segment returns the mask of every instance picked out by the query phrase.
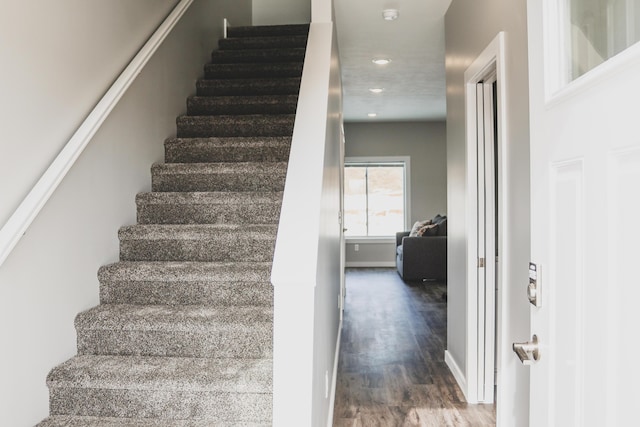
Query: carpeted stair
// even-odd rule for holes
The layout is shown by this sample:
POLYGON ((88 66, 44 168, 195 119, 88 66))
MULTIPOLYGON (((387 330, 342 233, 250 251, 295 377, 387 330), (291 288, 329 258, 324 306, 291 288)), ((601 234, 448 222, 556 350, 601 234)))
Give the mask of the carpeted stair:
POLYGON ((197 95, 187 99, 187 115, 177 118, 177 137, 165 141, 165 163, 152 165, 152 192, 137 195, 138 224, 120 228, 120 262, 99 268, 100 305, 78 315, 75 322, 78 338, 78 355, 52 370, 47 379, 50 392, 50 415, 39 427, 68 426, 194 427, 209 426, 271 426, 272 414, 272 363, 273 293, 269 278, 309 25, 231 28, 212 55, 212 63, 205 66, 205 78, 197 83, 197 95))

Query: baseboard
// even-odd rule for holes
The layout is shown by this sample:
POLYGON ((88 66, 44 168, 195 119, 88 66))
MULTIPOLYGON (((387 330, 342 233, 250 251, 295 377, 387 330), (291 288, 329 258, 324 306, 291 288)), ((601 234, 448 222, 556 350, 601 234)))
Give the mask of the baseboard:
POLYGON ((395 267, 396 265, 395 261, 366 261, 362 262, 352 261, 348 261, 345 263, 345 267, 395 267))
POLYGON ((462 371, 449 351, 445 349, 445 362, 447 366, 450 370, 463 393, 467 400, 467 383, 466 378, 462 371))
POLYGON ((333 425, 334 412, 335 402, 335 398, 337 383, 337 375, 339 358, 342 326, 343 325, 342 316, 339 323, 338 331, 334 361, 333 373, 330 394, 329 406, 327 423, 327 427, 332 427, 333 425))

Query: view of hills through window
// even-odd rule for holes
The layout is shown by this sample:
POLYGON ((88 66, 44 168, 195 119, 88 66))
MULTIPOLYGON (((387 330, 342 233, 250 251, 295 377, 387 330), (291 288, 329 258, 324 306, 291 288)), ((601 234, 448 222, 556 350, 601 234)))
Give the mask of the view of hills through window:
POLYGON ((345 164, 345 171, 344 212, 346 236, 393 236, 398 231, 405 230, 405 202, 404 163, 389 163, 345 164))

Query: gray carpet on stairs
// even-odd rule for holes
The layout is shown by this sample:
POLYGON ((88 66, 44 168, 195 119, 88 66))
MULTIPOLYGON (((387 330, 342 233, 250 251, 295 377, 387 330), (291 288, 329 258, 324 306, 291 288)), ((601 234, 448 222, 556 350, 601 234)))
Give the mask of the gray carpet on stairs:
POLYGON ((138 427, 271 426, 272 416, 273 289, 269 281, 309 25, 231 28, 212 55, 212 63, 205 65, 204 78, 196 83, 196 95, 187 100, 187 116, 177 117, 177 137, 165 140, 165 162, 151 167, 152 192, 140 193, 136 198, 138 223, 120 228, 120 261, 100 268, 98 275, 100 286, 100 305, 77 315, 75 322, 78 339, 78 355, 53 369, 46 379, 50 392, 50 416, 37 427, 138 427))

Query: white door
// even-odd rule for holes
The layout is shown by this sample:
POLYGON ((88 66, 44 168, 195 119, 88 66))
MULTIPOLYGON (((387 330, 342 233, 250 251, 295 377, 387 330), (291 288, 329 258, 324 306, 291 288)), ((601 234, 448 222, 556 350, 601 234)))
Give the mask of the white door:
POLYGON ((485 403, 494 403, 495 369, 495 347, 496 327, 495 320, 497 251, 496 218, 497 213, 496 204, 497 197, 496 192, 496 133, 497 125, 495 95, 497 74, 494 68, 489 74, 476 84, 477 161, 477 242, 478 264, 477 274, 478 294, 478 311, 477 315, 478 331, 477 401, 485 403))
POLYGON ((640 0, 528 0, 531 155, 531 191, 532 261, 538 268, 540 307, 531 307, 531 333, 539 338, 539 360, 531 366, 530 427, 626 426, 640 425, 637 408, 640 392, 639 336, 640 332, 640 273, 634 268, 640 264, 640 47, 640 0))

